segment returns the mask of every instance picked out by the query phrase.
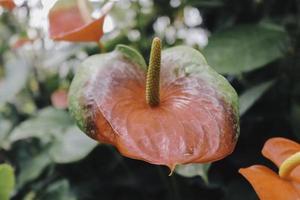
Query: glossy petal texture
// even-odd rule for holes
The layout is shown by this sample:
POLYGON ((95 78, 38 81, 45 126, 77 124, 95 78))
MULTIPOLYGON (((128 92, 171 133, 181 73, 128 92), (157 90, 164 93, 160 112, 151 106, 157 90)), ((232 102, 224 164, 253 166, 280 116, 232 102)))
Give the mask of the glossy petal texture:
MULTIPOLYGON (((270 139, 266 142, 262 151, 263 155, 270 160, 279 167, 280 167, 281 163, 283 162, 289 157, 294 154, 298 152, 300 152, 300 145, 297 143, 293 141, 283 138, 274 138, 270 139)), ((291 174, 291 179, 296 181, 300 183, 300 166, 296 168, 295 168, 291 174)))
POLYGON ((100 17, 101 18, 95 20, 91 18, 91 11, 87 0, 59 0, 50 11, 49 15, 50 31, 50 37, 55 40, 62 40, 71 41, 76 42, 74 41, 80 42, 99 41, 103 34, 103 28, 104 16, 100 17))
POLYGON ((0 0, 0 6, 2 6, 9 10, 13 10, 16 6, 13 0, 0 0))
POLYGON ((238 170, 251 184, 254 188, 256 192, 261 200, 298 200, 300 199, 300 195, 299 184, 297 184, 293 185, 291 182, 281 179, 278 175, 268 168, 264 166, 259 165, 255 165, 248 168, 238 170))
POLYGON ((115 145, 122 154, 129 157, 146 161, 155 164, 165 165, 173 169, 177 164, 190 163, 200 163, 213 161, 223 158, 233 151, 239 131, 236 93, 224 78, 216 73, 207 65, 205 60, 199 52, 187 47, 180 47, 167 50, 162 52, 161 81, 161 104, 157 107, 153 108, 146 104, 145 97, 146 70, 132 59, 117 51, 103 55, 92 56, 83 63, 72 84, 70 95, 70 108, 82 129, 93 138, 115 145))

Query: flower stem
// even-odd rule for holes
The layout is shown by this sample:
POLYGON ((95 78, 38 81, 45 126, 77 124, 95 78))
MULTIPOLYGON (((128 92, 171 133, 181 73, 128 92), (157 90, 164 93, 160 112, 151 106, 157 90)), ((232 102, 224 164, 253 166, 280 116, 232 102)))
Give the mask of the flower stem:
POLYGON ((281 165, 279 169, 279 176, 282 178, 287 179, 292 171, 298 166, 300 165, 300 152, 298 152, 294 154, 285 160, 281 165))
POLYGON ((105 53, 106 51, 104 45, 99 41, 98 40, 97 44, 99 48, 100 52, 101 53, 105 53))
POLYGON ((147 73, 146 88, 146 98, 147 104, 151 106, 152 107, 158 106, 160 102, 160 76, 161 56, 161 40, 157 37, 156 36, 153 40, 151 48, 149 64, 147 73))

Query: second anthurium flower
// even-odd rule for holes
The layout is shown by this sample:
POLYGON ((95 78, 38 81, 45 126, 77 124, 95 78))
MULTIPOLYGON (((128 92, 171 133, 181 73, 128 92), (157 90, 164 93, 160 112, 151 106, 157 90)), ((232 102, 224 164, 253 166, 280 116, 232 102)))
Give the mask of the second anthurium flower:
POLYGON ((232 152, 236 144, 239 133, 238 98, 235 91, 224 77, 220 75, 209 66, 201 53, 189 47, 181 46, 168 49, 161 51, 161 39, 155 38, 152 45, 151 54, 148 68, 143 58, 138 52, 127 46, 119 45, 113 52, 92 56, 83 62, 72 83, 69 94, 69 107, 80 128, 89 136, 100 142, 112 144, 125 156, 132 158, 146 161, 150 163, 168 166, 172 171, 177 164, 195 163, 202 163, 214 161, 224 158, 232 152))
POLYGON ((9 10, 13 10, 16 6, 13 0, 0 0, 0 6, 2 6, 7 9, 9 10))
POLYGON ((267 158, 273 162, 279 169, 279 173, 278 174, 273 171, 267 167, 262 165, 254 165, 247 168, 243 168, 238 171, 251 183, 257 194, 261 200, 300 200, 300 144, 285 138, 270 138, 265 144, 262 150, 262 154, 267 158))
POLYGON ((49 25, 50 37, 54 40, 60 40, 76 42, 99 42, 99 41, 103 34, 103 25, 106 13, 110 10, 113 5, 113 2, 109 2, 104 5, 101 10, 101 16, 96 19, 92 18, 92 7, 88 0, 58 0, 50 11, 49 16, 49 25))

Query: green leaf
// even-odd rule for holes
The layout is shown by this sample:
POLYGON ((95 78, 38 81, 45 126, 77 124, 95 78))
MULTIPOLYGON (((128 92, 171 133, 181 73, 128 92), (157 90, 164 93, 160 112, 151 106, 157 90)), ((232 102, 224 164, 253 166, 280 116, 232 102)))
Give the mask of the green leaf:
POLYGON ((0 55, 4 55, 3 54, 8 48, 8 42, 10 38, 10 37, 12 34, 10 30, 9 30, 7 26, 0 22, 0 55))
POLYGON ((70 186, 68 181, 66 180, 61 180, 54 183, 47 187, 46 191, 37 199, 50 200, 74 200, 78 199, 70 192, 70 186))
POLYGON ((61 137, 57 138, 56 139, 54 143, 49 152, 53 160, 57 163, 69 163, 78 161, 82 159, 88 155, 98 144, 97 142, 91 139, 82 132, 77 127, 73 126, 68 129, 65 134, 61 135, 61 137))
POLYGON ((287 33, 281 29, 272 25, 240 25, 227 30, 213 34, 209 39, 208 46, 203 51, 204 56, 206 57, 209 64, 211 66, 220 73, 225 74, 239 74, 243 72, 247 72, 264 66, 269 63, 283 56, 286 47, 287 37, 287 33))
POLYGON ((11 33, 7 26, 6 26, 2 23, 0 21, 0 40, 8 40, 10 38, 11 34, 11 33))
POLYGON ((8 135, 8 133, 11 129, 12 128, 12 124, 9 120, 3 119, 1 116, 0 119, 0 148, 2 148, 7 149, 10 144, 8 140, 6 139, 8 135))
POLYGON ((24 198, 24 200, 35 200, 36 194, 35 192, 31 191, 29 193, 28 192, 24 198))
POLYGON ((118 45, 116 48, 117 52, 118 51, 125 57, 131 61, 133 61, 137 64, 144 70, 146 71, 147 69, 147 65, 142 55, 136 50, 128 46, 124 45, 118 45))
MULTIPOLYGON (((51 107, 42 110, 38 112, 36 116, 22 123, 16 128, 14 129, 10 135, 10 141, 13 142, 24 139, 32 138, 36 138, 40 139, 44 143, 49 143, 50 145, 49 154, 54 162, 59 163, 68 163, 77 161, 82 159, 88 155, 97 145, 98 143, 91 139, 74 126, 74 122, 66 111, 55 109, 51 107)), ((41 168, 47 166, 47 160, 42 160, 41 166, 36 166, 41 168)), ((34 177, 35 177, 39 174, 35 174, 34 177)), ((42 158, 36 158, 39 159, 44 159, 42 158)))
POLYGON ((6 164, 1 164, 0 167, 0 200, 9 200, 14 188, 15 182, 14 171, 12 167, 10 165, 6 164))
POLYGON ((274 81, 269 81, 263 83, 248 90, 241 95, 239 99, 240 103, 240 116, 241 116, 250 108, 274 83, 274 81))
POLYGON ((20 168, 20 172, 17 177, 17 186, 18 188, 22 188, 24 184, 34 180, 39 177, 46 167, 52 162, 47 152, 47 150, 45 150, 41 152, 28 159, 22 163, 20 168))
POLYGON ((205 182, 206 183, 208 183, 208 172, 211 165, 210 163, 208 164, 192 164, 180 165, 176 166, 175 172, 180 175, 186 177, 188 177, 201 176, 205 182))
POLYGON ((18 93, 24 88, 29 72, 29 68, 28 64, 24 59, 13 57, 11 57, 5 66, 5 76, 3 80, 1 80, 0 89, 0 104, 2 104, 13 100, 18 93))
POLYGON ((55 109, 51 107, 42 110, 37 113, 35 117, 29 119, 23 122, 17 127, 14 129, 10 135, 10 141, 13 142, 20 140, 34 137, 40 139, 44 142, 48 142, 52 140, 56 136, 64 133, 69 127, 74 124, 72 120, 66 111, 55 109))

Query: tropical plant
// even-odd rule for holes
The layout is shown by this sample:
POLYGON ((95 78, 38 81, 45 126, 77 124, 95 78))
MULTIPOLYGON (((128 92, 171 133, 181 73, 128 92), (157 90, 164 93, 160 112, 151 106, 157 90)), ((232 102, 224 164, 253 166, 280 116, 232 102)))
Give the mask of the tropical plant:
MULTIPOLYGON (((4 198, 33 200, 38 199, 165 199, 213 199, 248 200, 257 198, 256 193, 242 176, 238 174, 238 169, 258 163, 272 169, 272 165, 260 157, 260 149, 267 139, 280 136, 299 142, 300 98, 300 72, 299 63, 300 47, 299 2, 295 0, 273 1, 248 0, 244 1, 230 0, 140 0, 136 1, 124 0, 116 2, 97 0, 87 0, 71 1, 59 0, 57 4, 49 0, 0 0, 0 71, 0 163, 7 163, 0 167, 0 176, 6 176, 1 180, 0 193, 4 198), (143 60, 149 61, 152 39, 156 36, 161 38, 162 46, 169 51, 175 46, 184 45, 189 47, 187 52, 191 51, 203 54, 209 66, 224 76, 237 92, 239 97, 240 133, 239 140, 233 153, 224 159, 214 163, 178 165, 171 177, 167 167, 155 165, 121 156, 113 146, 96 142, 85 135, 76 125, 68 110, 67 94, 75 74, 82 69, 82 64, 90 56, 101 53, 97 56, 113 55, 117 46, 122 44, 139 51, 143 59, 133 60, 143 66, 143 60)), ((216 141, 206 140, 216 144, 226 144, 220 141, 216 141)), ((182 55, 179 60, 185 60, 182 55)))

